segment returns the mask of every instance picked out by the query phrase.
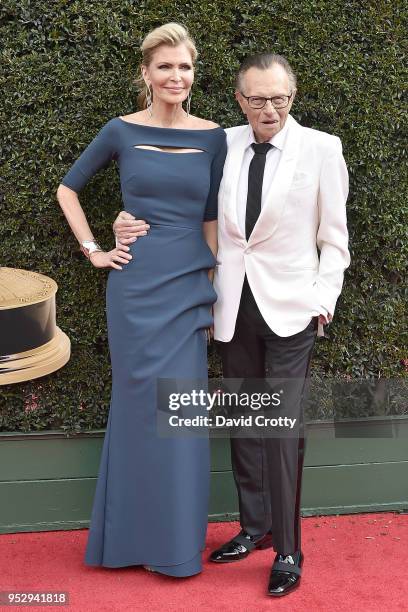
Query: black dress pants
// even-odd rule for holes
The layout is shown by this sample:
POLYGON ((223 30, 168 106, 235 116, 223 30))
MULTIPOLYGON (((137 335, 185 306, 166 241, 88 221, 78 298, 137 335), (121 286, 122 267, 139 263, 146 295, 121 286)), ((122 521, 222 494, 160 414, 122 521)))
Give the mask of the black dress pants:
POLYGON ((218 343, 222 361, 224 378, 264 378, 268 370, 268 377, 293 381, 290 398, 290 413, 297 416, 297 435, 273 437, 256 433, 245 437, 231 437, 231 457, 233 472, 238 494, 241 527, 252 535, 264 534, 271 529, 274 549, 285 556, 301 549, 300 530, 300 498, 305 445, 303 407, 302 401, 317 332, 318 317, 313 317, 305 330, 288 337, 280 337, 269 328, 259 311, 248 282, 245 276, 234 336, 231 341, 218 343))

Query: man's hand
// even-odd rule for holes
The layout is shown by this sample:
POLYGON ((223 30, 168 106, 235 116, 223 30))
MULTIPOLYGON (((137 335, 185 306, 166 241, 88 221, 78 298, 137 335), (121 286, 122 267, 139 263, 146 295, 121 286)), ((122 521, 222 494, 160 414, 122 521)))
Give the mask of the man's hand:
MULTIPOLYGON (((214 339, 214 321, 207 329, 207 341, 209 345, 212 339, 214 339)), ((212 318, 214 319, 214 306, 212 305, 210 310, 212 318)))
POLYGON ((208 335, 207 334, 208 343, 210 343, 214 338, 214 325, 211 325, 208 329, 207 331, 208 335))
POLYGON ((327 318, 327 320, 325 316, 321 314, 319 316, 319 323, 323 325, 330 323, 332 321, 333 317, 330 313, 328 313, 327 318))
POLYGON ((113 224, 113 230, 117 240, 122 244, 126 245, 135 242, 138 237, 145 236, 150 226, 143 220, 136 220, 134 216, 127 212, 121 211, 113 224))

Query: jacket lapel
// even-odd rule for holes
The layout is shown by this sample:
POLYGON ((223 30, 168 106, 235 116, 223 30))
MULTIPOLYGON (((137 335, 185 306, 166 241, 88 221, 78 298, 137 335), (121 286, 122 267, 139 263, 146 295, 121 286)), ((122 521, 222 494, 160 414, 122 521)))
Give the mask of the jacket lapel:
POLYGON ((283 212, 287 197, 294 175, 300 151, 301 133, 301 126, 296 122, 294 118, 288 115, 287 120, 289 124, 283 149, 277 169, 270 188, 267 193, 265 202, 247 244, 251 246, 263 241, 271 236, 277 228, 280 218, 283 212))
POLYGON ((250 128, 248 124, 236 134, 233 134, 231 139, 228 143, 228 154, 224 171, 223 206, 226 225, 231 236, 240 242, 244 241, 246 245, 246 239, 242 234, 238 224, 237 209, 237 192, 240 172, 243 160, 244 153, 248 138, 250 128))

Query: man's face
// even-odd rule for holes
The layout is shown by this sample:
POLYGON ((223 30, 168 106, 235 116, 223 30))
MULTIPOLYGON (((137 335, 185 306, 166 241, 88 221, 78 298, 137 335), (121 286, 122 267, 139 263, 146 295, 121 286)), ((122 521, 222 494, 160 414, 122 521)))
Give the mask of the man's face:
POLYGON ((284 68, 278 64, 273 64, 270 68, 264 69, 260 69, 253 67, 246 71, 242 77, 241 82, 241 91, 236 91, 235 96, 248 120, 252 128, 258 142, 264 142, 269 140, 283 128, 292 105, 295 91, 290 99, 289 104, 285 108, 275 109, 269 100, 262 109, 251 108, 248 102, 242 95, 249 96, 270 97, 290 95, 292 92, 288 76, 284 68))

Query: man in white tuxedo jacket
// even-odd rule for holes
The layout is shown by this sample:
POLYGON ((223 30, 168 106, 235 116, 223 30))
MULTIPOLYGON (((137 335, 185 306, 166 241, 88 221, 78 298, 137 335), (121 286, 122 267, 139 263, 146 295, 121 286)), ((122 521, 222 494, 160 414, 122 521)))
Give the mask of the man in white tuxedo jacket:
POLYGON ((350 263, 345 205, 348 193, 348 175, 339 138, 317 130, 302 127, 290 114, 296 90, 296 78, 287 60, 281 56, 264 54, 246 58, 239 71, 236 87, 236 97, 249 124, 227 129, 228 152, 219 193, 218 236, 218 262, 213 283, 218 297, 214 308, 214 337, 219 343, 225 378, 263 378, 268 370, 270 378, 290 380, 290 413, 296 415, 299 427, 297 437, 260 435, 231 438, 231 457, 239 501, 241 532, 210 555, 211 561, 223 563, 242 559, 256 549, 273 546, 277 554, 273 563, 267 591, 272 596, 286 595, 299 586, 303 559, 300 541, 300 500, 304 447, 302 398, 316 336, 333 317, 337 300, 342 288, 344 271, 350 263))
MULTIPOLYGON (((297 435, 272 437, 256 431, 245 437, 231 435, 231 455, 233 471, 238 493, 241 529, 239 534, 211 554, 210 560, 220 563, 241 560, 257 549, 274 547, 276 553, 269 578, 268 593, 272 596, 286 595, 299 586, 303 562, 300 539, 300 500, 304 447, 302 399, 316 336, 332 318, 342 288, 344 271, 350 263, 345 205, 348 193, 348 175, 339 138, 317 130, 302 127, 290 114, 296 90, 296 78, 287 60, 279 55, 263 54, 249 57, 242 64, 237 77, 236 98, 248 120, 248 124, 227 129, 228 153, 219 192, 218 237, 218 255, 214 283, 218 298, 214 308, 214 335, 221 352, 224 378, 256 380, 268 378, 289 381, 286 405, 298 423, 297 435)), ((150 226, 122 211, 114 224, 114 231, 124 244, 139 236, 145 235, 150 226)))

